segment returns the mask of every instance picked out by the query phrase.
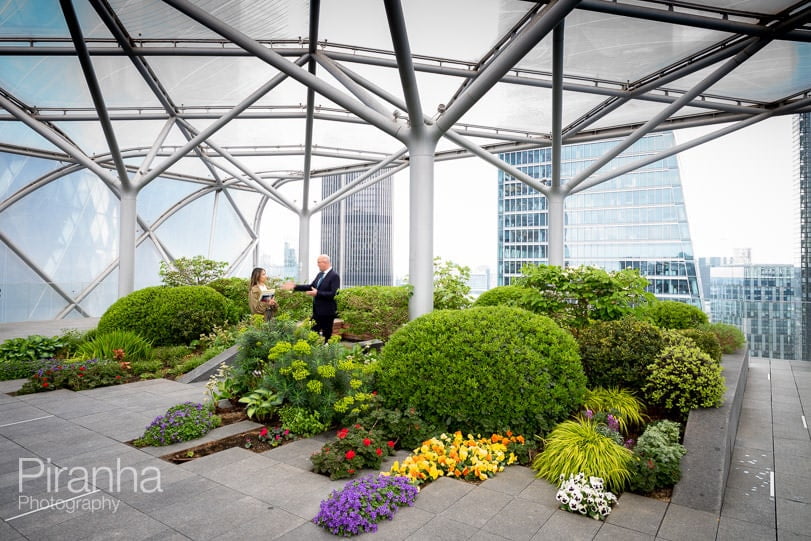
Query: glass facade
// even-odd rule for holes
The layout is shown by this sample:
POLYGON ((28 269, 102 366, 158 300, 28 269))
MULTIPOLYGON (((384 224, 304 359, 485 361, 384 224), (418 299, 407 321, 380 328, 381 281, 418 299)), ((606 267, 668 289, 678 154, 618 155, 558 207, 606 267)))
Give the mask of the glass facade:
MULTIPOLYGON (((393 285, 392 234, 392 178, 388 177, 325 208, 321 217, 321 245, 323 252, 330 256, 334 267, 340 276, 342 287, 366 285, 393 285)), ((360 173, 325 176, 322 181, 322 198, 326 198, 358 177, 360 173)))
POLYGON ((712 321, 735 325, 745 333, 751 356, 794 360, 801 359, 801 350, 803 339, 800 314, 803 304, 799 300, 799 269, 791 265, 728 265, 716 258, 702 259, 701 266, 709 271, 709 293, 707 303, 712 321))
MULTIPOLYGON (((669 157, 570 196, 565 199, 565 260, 567 266, 590 265, 611 271, 634 268, 649 281, 649 290, 659 298, 685 302, 701 306, 701 297, 676 157, 669 157)), ((498 248, 498 285, 509 284, 525 264, 548 263, 548 214, 546 197, 506 173, 499 171, 498 248)), ((561 180, 564 184, 615 145, 617 141, 565 145, 562 150, 561 180)), ((607 171, 674 146, 673 134, 669 132, 647 135, 606 165, 601 171, 607 171)), ((502 153, 501 158, 534 178, 545 179, 551 177, 551 148, 502 153)))
POLYGON ((795 264, 799 270, 799 281, 798 294, 802 302, 802 309, 799 315, 802 324, 800 336, 803 343, 798 346, 804 360, 811 361, 811 175, 811 113, 803 113, 795 115, 793 125, 794 151, 794 182, 793 191, 795 199, 794 212, 796 248, 795 253, 795 264))

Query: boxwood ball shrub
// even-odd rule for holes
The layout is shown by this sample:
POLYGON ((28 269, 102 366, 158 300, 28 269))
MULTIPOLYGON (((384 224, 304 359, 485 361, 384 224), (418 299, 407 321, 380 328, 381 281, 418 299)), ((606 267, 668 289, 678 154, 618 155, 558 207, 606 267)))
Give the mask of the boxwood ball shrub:
POLYGON ((100 319, 97 329, 99 334, 110 332, 114 330, 132 330, 156 346, 187 344, 212 330, 217 325, 221 326, 227 324, 228 308, 228 300, 215 290, 207 286, 180 286, 176 287, 154 286, 136 291, 118 300, 110 306, 100 319))
POLYGON ((444 430, 491 434, 508 430, 528 436, 545 433, 579 407, 585 393, 585 379, 574 339, 549 318, 519 308, 505 307, 475 307, 464 310, 438 310, 413 320, 393 334, 381 352, 378 390, 388 408, 416 408, 426 421, 444 430))
POLYGON ((249 278, 231 277, 229 278, 221 278, 208 283, 207 285, 221 294, 230 301, 229 312, 229 322, 234 323, 238 322, 250 313, 249 300, 248 302, 249 278))
POLYGON ((650 366, 650 375, 643 389, 644 394, 649 403, 686 416, 691 409, 720 406, 725 392, 725 380, 722 374, 722 366, 683 337, 684 342, 666 346, 650 366))
POLYGON ((681 334, 691 339, 699 349, 706 353, 712 358, 720 362, 723 354, 720 342, 717 336, 713 333, 709 331, 700 329, 691 328, 677 331, 681 334))
POLYGON ((645 311, 646 315, 653 323, 662 328, 667 329, 679 329, 696 328, 708 322, 708 317, 702 310, 694 306, 684 303, 676 301, 660 301, 654 303, 647 307, 645 311))
POLYGON ((529 295, 536 293, 532 289, 525 287, 513 285, 506 285, 493 288, 484 292, 475 299, 474 306, 510 306, 524 308, 530 310, 532 309, 527 301, 529 295))
POLYGON ((649 371, 648 367, 657 357, 664 345, 662 331, 652 324, 629 317, 614 321, 596 322, 580 330, 577 337, 580 348, 581 362, 590 387, 620 387, 634 391, 640 391, 647 381, 649 371))

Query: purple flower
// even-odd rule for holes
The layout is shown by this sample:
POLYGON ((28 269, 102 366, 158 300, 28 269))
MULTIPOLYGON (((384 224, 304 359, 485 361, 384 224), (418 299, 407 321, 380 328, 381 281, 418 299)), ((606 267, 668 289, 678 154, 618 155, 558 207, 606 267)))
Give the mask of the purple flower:
POLYGON ((398 507, 405 505, 413 505, 419 489, 410 483, 408 477, 398 476, 368 475, 359 479, 348 482, 341 491, 334 491, 327 499, 322 501, 318 515, 312 519, 314 523, 327 529, 333 534, 347 536, 376 531, 378 522, 384 519, 392 519, 398 507))

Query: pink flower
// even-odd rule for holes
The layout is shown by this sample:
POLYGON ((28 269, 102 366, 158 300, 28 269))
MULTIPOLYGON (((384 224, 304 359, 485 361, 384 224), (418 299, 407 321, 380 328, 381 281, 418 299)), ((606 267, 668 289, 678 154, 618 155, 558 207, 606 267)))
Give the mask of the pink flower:
POLYGON ((260 432, 259 435, 259 437, 266 437, 268 433, 268 431, 267 427, 263 427, 260 432))

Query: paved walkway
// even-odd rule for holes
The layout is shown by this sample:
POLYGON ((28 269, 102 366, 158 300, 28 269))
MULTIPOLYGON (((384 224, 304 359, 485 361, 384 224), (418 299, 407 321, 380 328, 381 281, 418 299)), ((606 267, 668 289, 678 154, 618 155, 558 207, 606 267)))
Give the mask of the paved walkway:
MULTIPOLYGON (((289 540, 335 539, 310 522, 322 499, 345 484, 310 472, 309 455, 319 449, 325 440, 318 438, 297 441, 261 454, 237 447, 176 466, 155 456, 175 449, 136 449, 122 443, 140 436, 146 424, 173 404, 203 399, 203 384, 183 384, 166 380, 153 380, 74 393, 65 390, 15 397, 4 394, 19 387, 19 381, 0 384, 0 540, 95 539, 243 539, 254 537, 289 540)), ((743 408, 724 504, 720 515, 625 493, 605 523, 557 510, 552 484, 536 479, 529 468, 514 466, 477 486, 443 477, 423 488, 414 507, 401 509, 391 522, 381 523, 378 533, 365 536, 381 540, 474 539, 546 540, 551 539, 728 540, 811 539, 811 441, 803 413, 811 406, 811 363, 752 359, 743 408)), ((220 427, 209 438, 217 438, 254 425, 220 427)))

